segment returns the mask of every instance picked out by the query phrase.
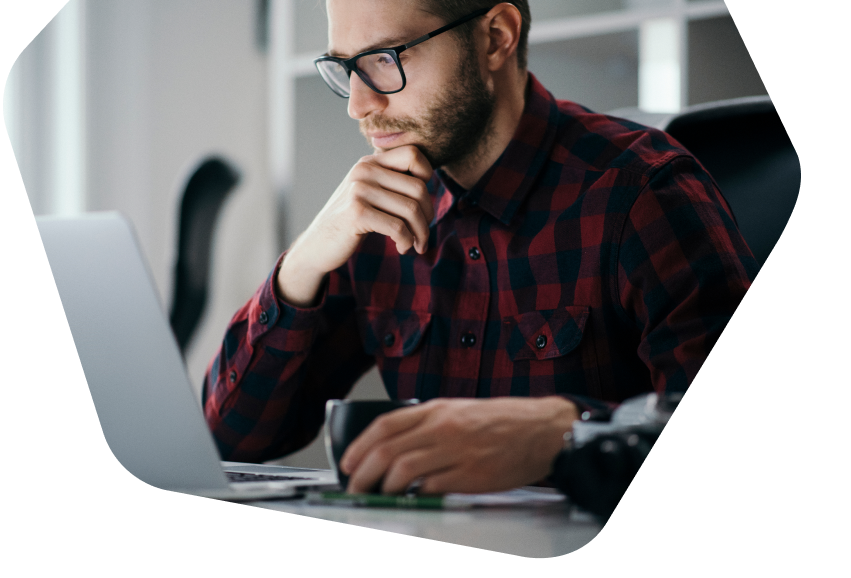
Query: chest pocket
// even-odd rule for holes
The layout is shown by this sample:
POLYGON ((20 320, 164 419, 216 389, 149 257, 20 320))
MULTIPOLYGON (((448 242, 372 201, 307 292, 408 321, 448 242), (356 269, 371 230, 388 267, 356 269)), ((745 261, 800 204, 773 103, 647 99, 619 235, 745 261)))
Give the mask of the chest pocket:
POLYGON ((363 307, 358 309, 357 314, 359 327, 366 353, 379 357, 392 358, 399 358, 409 356, 417 350, 427 330, 431 320, 431 313, 418 311, 383 309, 372 307, 363 307))
POLYGON ((527 360, 546 360, 561 357, 573 351, 581 342, 590 308, 585 306, 569 306, 561 309, 534 311, 503 319, 502 333, 506 352, 512 361, 527 360))

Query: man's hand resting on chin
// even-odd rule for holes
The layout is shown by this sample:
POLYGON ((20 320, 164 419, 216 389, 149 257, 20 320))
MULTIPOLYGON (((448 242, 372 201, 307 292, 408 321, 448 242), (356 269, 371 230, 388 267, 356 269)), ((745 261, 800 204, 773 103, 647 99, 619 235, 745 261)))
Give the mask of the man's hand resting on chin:
POLYGON ((421 493, 479 493, 505 490, 540 481, 549 475, 553 461, 563 446, 563 436, 579 416, 576 406, 566 399, 555 396, 545 398, 435 399, 419 405, 400 409, 378 417, 346 450, 340 464, 342 471, 350 475, 348 492, 359 493, 371 491, 380 483, 380 490, 385 493, 404 492, 413 481, 422 478, 421 493))
POLYGON ((374 232, 390 237, 401 255, 413 248, 420 254, 426 253, 430 233, 429 224, 434 216, 434 207, 426 185, 432 174, 432 167, 418 148, 408 145, 364 157, 353 167, 312 223, 296 240, 290 248, 278 273, 277 282, 278 296, 292 305, 308 306, 315 300, 325 274, 343 265, 355 251, 365 235, 374 232))

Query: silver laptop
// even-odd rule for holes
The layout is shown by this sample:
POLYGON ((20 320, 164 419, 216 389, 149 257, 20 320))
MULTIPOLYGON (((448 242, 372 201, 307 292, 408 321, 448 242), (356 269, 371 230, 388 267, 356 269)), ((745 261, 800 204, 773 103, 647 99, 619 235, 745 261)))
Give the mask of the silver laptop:
POLYGON ((98 213, 70 219, 47 217, 37 219, 42 240, 106 441, 118 461, 138 479, 158 488, 230 500, 266 499, 296 496, 302 488, 336 484, 336 476, 333 471, 221 462, 201 409, 188 379, 181 355, 158 299, 153 282, 129 223, 117 213, 98 213))

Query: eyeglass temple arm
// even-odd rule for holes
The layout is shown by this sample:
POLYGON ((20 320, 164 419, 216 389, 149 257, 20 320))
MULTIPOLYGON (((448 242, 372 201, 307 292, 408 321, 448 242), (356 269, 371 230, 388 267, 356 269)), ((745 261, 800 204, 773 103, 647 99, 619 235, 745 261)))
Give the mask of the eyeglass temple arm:
POLYGON ((436 30, 418 38, 400 47, 403 50, 408 49, 455 27, 459 26, 490 11, 490 8, 483 8, 472 13, 460 19, 450 23, 436 30))

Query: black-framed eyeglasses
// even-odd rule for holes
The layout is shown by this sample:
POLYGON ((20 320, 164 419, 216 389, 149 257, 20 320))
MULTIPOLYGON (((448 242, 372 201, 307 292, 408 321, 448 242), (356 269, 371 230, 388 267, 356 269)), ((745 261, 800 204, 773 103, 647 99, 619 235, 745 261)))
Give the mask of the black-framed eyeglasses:
POLYGON ((371 89, 380 94, 391 94, 399 92, 406 86, 406 76, 398 56, 404 51, 440 34, 463 24, 488 12, 490 8, 483 8, 435 30, 408 43, 391 48, 371 50, 347 59, 342 59, 330 56, 321 56, 313 61, 323 79, 334 93, 346 99, 351 95, 350 76, 353 71, 371 89))

